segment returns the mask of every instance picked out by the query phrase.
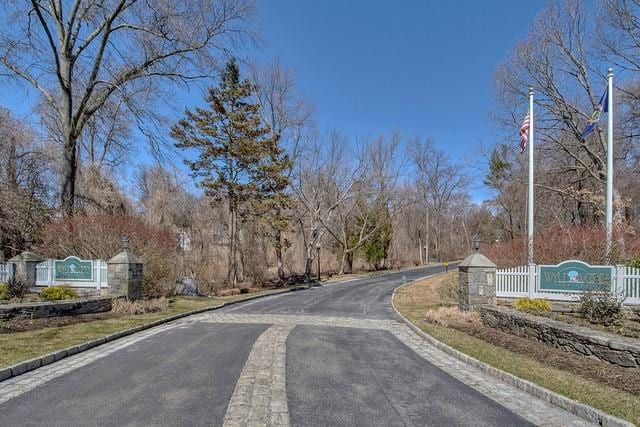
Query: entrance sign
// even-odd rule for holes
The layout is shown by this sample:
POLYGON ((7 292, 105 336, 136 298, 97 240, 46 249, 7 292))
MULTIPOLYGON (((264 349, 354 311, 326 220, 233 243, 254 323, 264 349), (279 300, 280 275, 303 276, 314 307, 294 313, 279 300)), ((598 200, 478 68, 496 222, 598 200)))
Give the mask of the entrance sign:
POLYGON ((613 272, 613 268, 609 266, 592 266, 581 261, 573 260, 563 262, 554 266, 539 265, 539 290, 543 291, 576 293, 586 291, 607 291, 611 289, 613 272))
POLYGON ((80 281, 93 281, 93 262, 90 260, 82 260, 76 257, 71 256, 63 260, 55 260, 54 265, 54 280, 80 281))

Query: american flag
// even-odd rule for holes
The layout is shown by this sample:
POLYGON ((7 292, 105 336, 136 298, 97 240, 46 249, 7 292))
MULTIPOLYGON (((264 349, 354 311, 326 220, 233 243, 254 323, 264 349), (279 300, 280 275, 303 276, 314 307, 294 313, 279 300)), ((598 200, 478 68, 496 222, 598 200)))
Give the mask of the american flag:
POLYGON ((525 150, 527 146, 529 130, 530 126, 530 118, 528 113, 526 116, 525 116, 519 131, 520 139, 520 151, 522 154, 525 150))

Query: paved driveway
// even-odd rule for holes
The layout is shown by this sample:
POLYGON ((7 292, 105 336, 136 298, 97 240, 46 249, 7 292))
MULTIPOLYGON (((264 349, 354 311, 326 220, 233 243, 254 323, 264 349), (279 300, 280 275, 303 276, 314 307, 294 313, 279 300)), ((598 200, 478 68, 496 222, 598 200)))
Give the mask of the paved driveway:
POLYGON ((265 298, 190 317, 110 343, 0 383, 0 426, 123 426, 243 426, 247 425, 300 426, 456 426, 585 425, 582 420, 483 374, 429 345, 398 319, 390 304, 393 290, 404 282, 441 272, 443 267, 435 266, 349 281, 265 298))

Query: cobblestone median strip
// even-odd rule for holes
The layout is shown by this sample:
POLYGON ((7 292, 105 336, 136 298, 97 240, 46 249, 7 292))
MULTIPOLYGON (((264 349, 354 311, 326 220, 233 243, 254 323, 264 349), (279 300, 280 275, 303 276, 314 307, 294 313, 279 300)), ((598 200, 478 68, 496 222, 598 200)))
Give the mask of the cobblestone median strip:
POLYGON ((237 314, 215 313, 213 312, 191 317, 184 321, 193 322, 222 323, 266 324, 296 325, 341 327, 361 329, 388 329, 391 325, 399 323, 397 321, 385 320, 363 319, 356 318, 304 315, 255 314, 237 314))
POLYGON ((289 427, 289 416, 286 391, 286 341, 290 331, 296 326, 292 324, 287 325, 277 324, 272 326, 260 335, 253 346, 237 382, 226 412, 223 427, 258 426, 268 426, 289 427))

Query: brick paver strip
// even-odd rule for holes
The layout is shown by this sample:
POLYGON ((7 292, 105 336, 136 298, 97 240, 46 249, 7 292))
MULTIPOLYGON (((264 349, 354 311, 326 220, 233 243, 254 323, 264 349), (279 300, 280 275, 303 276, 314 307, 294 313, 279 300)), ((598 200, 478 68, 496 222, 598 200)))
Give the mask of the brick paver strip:
POLYGON ((295 325, 284 325, 278 324, 272 326, 260 335, 253 346, 237 382, 224 418, 223 427, 260 426, 268 426, 289 427, 289 421, 286 390, 286 339, 295 325))

